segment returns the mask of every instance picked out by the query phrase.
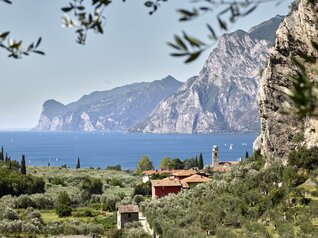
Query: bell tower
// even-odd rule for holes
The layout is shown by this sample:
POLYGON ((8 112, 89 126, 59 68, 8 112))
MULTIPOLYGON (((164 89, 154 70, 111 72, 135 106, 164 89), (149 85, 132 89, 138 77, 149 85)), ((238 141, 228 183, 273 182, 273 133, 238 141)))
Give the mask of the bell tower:
POLYGON ((214 145, 212 148, 212 166, 218 166, 219 164, 219 149, 217 145, 214 145))

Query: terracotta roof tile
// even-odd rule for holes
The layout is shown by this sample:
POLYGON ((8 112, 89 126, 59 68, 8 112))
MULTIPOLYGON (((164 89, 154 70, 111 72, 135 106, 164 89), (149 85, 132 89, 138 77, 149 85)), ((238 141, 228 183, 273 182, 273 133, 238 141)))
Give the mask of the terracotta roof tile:
POLYGON ((190 176, 194 174, 197 174, 197 171, 195 170, 189 169, 191 170, 176 170, 171 174, 174 176, 190 176))
POLYGON ((159 174, 171 174, 172 172, 173 171, 165 170, 147 170, 143 171, 144 174, 150 176, 150 175, 159 174))
POLYGON ((192 175, 192 176, 182 179, 181 182, 192 183, 197 183, 208 182, 210 179, 204 176, 196 174, 192 175))
POLYGON ((152 186, 156 187, 159 186, 166 186, 164 187, 171 186, 181 186, 180 180, 168 177, 160 180, 151 180, 152 186))

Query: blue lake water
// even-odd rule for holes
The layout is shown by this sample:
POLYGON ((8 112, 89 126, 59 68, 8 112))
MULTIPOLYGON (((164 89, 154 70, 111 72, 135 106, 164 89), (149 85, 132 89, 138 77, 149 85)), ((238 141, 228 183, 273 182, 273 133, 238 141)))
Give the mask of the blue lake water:
POLYGON ((0 145, 3 145, 6 152, 14 159, 20 161, 22 154, 26 154, 27 164, 37 166, 47 165, 50 160, 51 166, 59 166, 64 164, 74 168, 78 157, 80 157, 81 167, 98 167, 105 168, 110 165, 120 164, 124 169, 135 169, 137 163, 143 155, 148 155, 157 168, 162 158, 167 157, 185 159, 194 157, 202 152, 205 164, 211 164, 211 149, 214 144, 219 146, 220 161, 235 160, 245 156, 245 150, 252 154, 252 146, 257 134, 196 134, 191 135, 175 134, 160 135, 156 134, 132 134, 110 133, 56 132, 58 133, 44 132, 0 132, 0 145))

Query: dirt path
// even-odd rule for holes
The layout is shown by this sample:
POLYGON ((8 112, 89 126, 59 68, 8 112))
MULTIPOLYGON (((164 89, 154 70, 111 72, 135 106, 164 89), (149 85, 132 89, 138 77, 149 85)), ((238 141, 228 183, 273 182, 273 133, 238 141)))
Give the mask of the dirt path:
POLYGON ((141 212, 139 214, 139 221, 142 225, 143 229, 149 234, 154 237, 154 233, 153 228, 152 230, 149 224, 146 219, 146 216, 145 218, 141 212))

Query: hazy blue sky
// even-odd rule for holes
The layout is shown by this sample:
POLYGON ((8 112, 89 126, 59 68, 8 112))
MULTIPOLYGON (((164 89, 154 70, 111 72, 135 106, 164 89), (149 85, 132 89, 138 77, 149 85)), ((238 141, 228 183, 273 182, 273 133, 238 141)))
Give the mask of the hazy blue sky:
MULTIPOLYGON (((98 35, 90 34, 86 46, 81 46, 75 43, 75 35, 72 29, 61 28, 61 7, 67 5, 68 1, 36 0, 13 0, 14 5, 0 4, 0 32, 11 30, 15 39, 23 39, 27 42, 36 40, 40 35, 44 39, 40 49, 46 51, 46 56, 33 55, 20 60, 8 59, 5 51, 0 51, 1 70, 0 103, 0 129, 7 128, 30 128, 35 126, 39 117, 43 102, 48 99, 55 99, 65 104, 78 99, 83 95, 98 90, 104 90, 130 83, 142 81, 151 81, 163 78, 169 74, 181 81, 185 80, 199 72, 208 56, 209 52, 192 64, 184 65, 181 60, 169 56, 170 49, 165 43, 172 39, 174 33, 180 33, 182 29, 204 38, 206 33, 205 22, 209 21, 212 25, 217 26, 215 17, 210 15, 188 23, 179 23, 175 9, 184 5, 184 1, 170 0, 162 5, 159 11, 150 17, 142 1, 130 0, 125 3, 121 1, 114 1, 107 11, 107 21, 104 35, 98 35)), ((237 22, 229 31, 233 31, 239 28, 245 30, 266 20, 278 14, 287 14, 290 0, 286 0, 278 6, 273 3, 264 4, 253 13, 237 22)))

